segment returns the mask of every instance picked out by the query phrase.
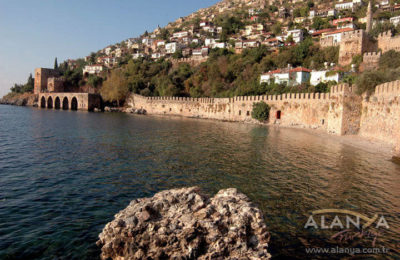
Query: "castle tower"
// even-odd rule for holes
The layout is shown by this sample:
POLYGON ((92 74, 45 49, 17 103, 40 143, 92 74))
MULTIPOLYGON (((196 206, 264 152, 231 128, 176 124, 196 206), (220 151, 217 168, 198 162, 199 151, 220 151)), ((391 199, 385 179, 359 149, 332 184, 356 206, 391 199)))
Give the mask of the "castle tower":
POLYGON ((367 19, 366 32, 369 33, 371 32, 373 23, 372 9, 372 5, 370 0, 369 2, 367 12, 367 19))

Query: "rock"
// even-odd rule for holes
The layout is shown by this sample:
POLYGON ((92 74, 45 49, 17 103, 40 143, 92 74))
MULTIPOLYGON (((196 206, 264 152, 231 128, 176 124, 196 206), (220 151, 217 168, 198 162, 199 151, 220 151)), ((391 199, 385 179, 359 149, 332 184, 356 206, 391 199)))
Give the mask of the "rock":
POLYGON ((145 198, 132 201, 126 208, 115 215, 115 219, 105 226, 96 244, 101 248, 101 259, 234 259, 270 259, 270 255, 267 250, 270 237, 260 210, 252 204, 246 196, 235 189, 220 190, 213 198, 209 198, 196 187, 163 191, 156 194, 151 198, 145 198))
POLYGON ((0 104, 14 105, 19 106, 37 106, 37 101, 38 95, 31 93, 9 93, 9 94, 0 99, 0 104))

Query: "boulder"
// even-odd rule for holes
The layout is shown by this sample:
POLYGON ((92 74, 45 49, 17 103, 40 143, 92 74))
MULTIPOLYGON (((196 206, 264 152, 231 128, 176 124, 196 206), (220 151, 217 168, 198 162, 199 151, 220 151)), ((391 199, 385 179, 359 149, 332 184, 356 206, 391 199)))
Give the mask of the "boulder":
POLYGON ((127 208, 116 214, 114 220, 107 224, 100 235, 97 244, 101 249, 101 259, 234 259, 270 259, 270 255, 267 250, 270 237, 261 212, 258 208, 254 206, 246 196, 235 189, 227 189, 219 191, 211 200, 196 187, 163 191, 150 198, 137 199, 131 202, 127 208))

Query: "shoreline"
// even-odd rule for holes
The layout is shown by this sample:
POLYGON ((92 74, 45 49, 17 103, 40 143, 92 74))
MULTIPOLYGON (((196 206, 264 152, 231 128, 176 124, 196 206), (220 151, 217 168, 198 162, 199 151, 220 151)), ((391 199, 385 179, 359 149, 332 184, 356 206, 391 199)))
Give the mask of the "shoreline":
MULTIPOLYGON (((221 120, 213 118, 193 117, 189 117, 181 115, 172 115, 148 114, 142 115, 133 113, 126 108, 115 108, 117 109, 104 113, 122 113, 135 116, 148 116, 157 118, 176 119, 204 120, 209 121, 241 124, 252 125, 259 125, 259 126, 275 128, 295 129, 306 132, 306 133, 318 136, 322 138, 328 138, 337 142, 341 144, 347 145, 373 153, 377 153, 382 154, 390 160, 398 164, 400 161, 397 157, 393 156, 393 151, 394 147, 391 145, 382 141, 364 137, 356 135, 336 135, 327 133, 321 129, 309 128, 298 126, 283 126, 278 124, 268 123, 263 123, 252 120, 246 121, 239 121, 221 120)), ((5 103, 0 100, 0 105, 19 106, 24 106, 39 109, 35 106, 30 104, 21 105, 17 104, 5 103)))

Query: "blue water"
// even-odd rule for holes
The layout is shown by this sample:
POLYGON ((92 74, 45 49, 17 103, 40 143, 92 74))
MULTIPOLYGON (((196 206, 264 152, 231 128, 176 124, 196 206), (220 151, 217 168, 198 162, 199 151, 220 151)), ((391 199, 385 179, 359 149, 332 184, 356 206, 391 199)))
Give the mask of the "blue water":
MULTIPOLYGON (((310 211, 327 208, 342 208, 354 210, 371 217, 376 213, 384 214, 391 228, 378 238, 377 245, 391 248, 389 255, 367 255, 374 258, 399 258, 400 243, 399 207, 400 203, 400 166, 388 160, 386 156, 373 151, 361 150, 322 136, 316 136, 304 130, 269 128, 260 126, 202 120, 118 114, 44 110, 0 105, 0 259, 98 259, 100 252, 95 243, 99 234, 106 223, 112 220, 115 213, 124 208, 135 198, 150 196, 161 190, 194 185, 200 186, 211 195, 223 188, 235 187, 247 195, 263 210, 267 225, 272 233, 271 252, 276 259, 310 259, 304 248, 309 245, 322 246, 334 244, 327 233, 304 230, 310 211)), ((343 257, 332 255, 317 255, 313 258, 329 259, 343 257)))

